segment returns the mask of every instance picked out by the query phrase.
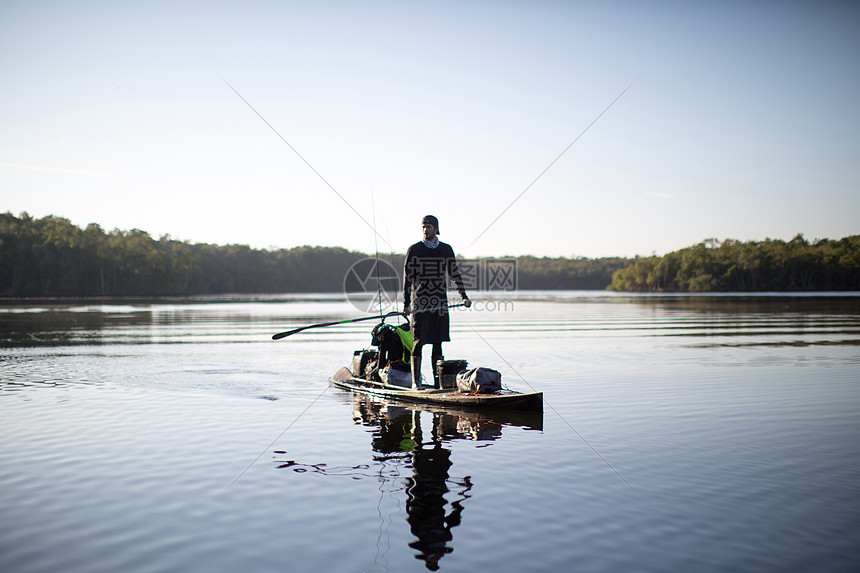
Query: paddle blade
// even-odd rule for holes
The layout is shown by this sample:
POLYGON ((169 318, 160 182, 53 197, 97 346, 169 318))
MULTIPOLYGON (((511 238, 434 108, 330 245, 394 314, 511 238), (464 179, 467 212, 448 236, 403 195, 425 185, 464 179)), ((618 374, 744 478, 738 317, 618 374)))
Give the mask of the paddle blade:
POLYGON ((272 340, 278 340, 302 331, 313 328, 319 328, 338 325, 358 322, 362 321, 384 319, 393 316, 403 314, 397 311, 393 311, 382 315, 358 318, 310 325, 284 332, 278 333, 272 336, 272 340))
POLYGON ((279 340, 286 337, 304 330, 308 327, 303 327, 289 331, 278 333, 272 336, 272 340, 279 340))

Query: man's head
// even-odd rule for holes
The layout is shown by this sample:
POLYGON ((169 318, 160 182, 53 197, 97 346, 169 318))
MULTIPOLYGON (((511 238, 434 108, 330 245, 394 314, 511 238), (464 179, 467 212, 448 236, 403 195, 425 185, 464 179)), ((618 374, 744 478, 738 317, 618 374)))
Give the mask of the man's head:
POLYGON ((439 233, 439 226, 438 219, 432 215, 425 215, 422 220, 422 226, 424 238, 426 240, 433 241, 439 233))

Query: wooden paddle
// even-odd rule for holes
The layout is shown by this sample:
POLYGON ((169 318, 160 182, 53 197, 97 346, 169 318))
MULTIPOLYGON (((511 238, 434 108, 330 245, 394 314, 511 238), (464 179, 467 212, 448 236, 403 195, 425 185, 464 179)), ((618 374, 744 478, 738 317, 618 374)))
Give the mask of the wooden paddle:
POLYGON ((292 330, 274 334, 272 337, 273 340, 279 340, 288 336, 313 328, 319 328, 337 325, 370 320, 382 320, 394 316, 400 315, 404 316, 418 312, 429 312, 443 309, 444 308, 453 308, 465 306, 465 303, 427 309, 419 309, 411 311, 408 313, 393 311, 385 314, 373 316, 314 324, 301 327, 292 330))

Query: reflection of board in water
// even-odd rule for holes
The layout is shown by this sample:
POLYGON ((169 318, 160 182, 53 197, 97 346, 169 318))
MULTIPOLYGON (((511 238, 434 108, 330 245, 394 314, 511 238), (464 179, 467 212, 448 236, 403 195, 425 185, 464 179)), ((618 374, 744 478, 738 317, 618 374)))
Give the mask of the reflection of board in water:
MULTIPOLYGON (((315 473, 330 476, 343 476, 358 480, 375 479, 380 482, 380 496, 394 496, 401 491, 406 493, 406 521, 416 539, 408 544, 417 552, 415 557, 423 561, 428 569, 437 571, 441 557, 452 552, 453 528, 461 523, 465 500, 471 497, 472 482, 470 476, 451 477, 451 451, 444 444, 455 440, 494 441, 502 437, 502 429, 510 424, 540 430, 542 415, 532 416, 531 423, 499 421, 455 411, 419 409, 396 404, 368 396, 352 394, 353 418, 355 423, 372 428, 373 463, 330 467, 325 463, 310 464, 284 459, 285 451, 276 451, 275 467, 299 473, 315 473), (429 437, 422 425, 422 410, 425 414, 424 423, 430 422, 429 437)), ((385 518, 379 534, 381 540, 385 523, 385 518)), ((379 563, 381 555, 377 554, 375 563, 379 563)))

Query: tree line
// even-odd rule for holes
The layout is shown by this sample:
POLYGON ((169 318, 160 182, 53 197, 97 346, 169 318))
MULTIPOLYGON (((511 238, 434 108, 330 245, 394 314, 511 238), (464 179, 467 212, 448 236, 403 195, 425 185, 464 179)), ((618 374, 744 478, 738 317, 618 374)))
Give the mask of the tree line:
MULTIPOLYGON (((0 215, 0 297, 182 296, 186 295, 327 292, 342 292, 347 271, 356 263, 370 255, 340 248, 304 246, 276 250, 254 249, 246 245, 216 245, 175 240, 166 235, 156 239, 139 229, 106 231, 95 222, 82 229, 63 217, 51 216, 36 219, 26 213, 16 216, 8 212, 0 215)), ((519 289, 602 289, 608 285, 614 271, 632 262, 626 259, 561 259, 518 257, 519 289)), ((395 269, 402 270, 405 254, 383 256, 395 269)))
POLYGON ((615 257, 599 258, 559 258, 523 256, 515 257, 517 273, 517 289, 529 290, 604 290, 609 285, 615 272, 632 264, 633 259, 615 257))
POLYGON ((823 239, 809 242, 800 234, 789 241, 773 240, 743 242, 729 239, 721 242, 713 239, 665 255, 640 258, 630 265, 614 272, 609 288, 618 291, 651 292, 755 292, 778 291, 837 291, 860 290, 860 235, 851 236, 838 240, 823 239))
POLYGON ((245 245, 216 245, 175 240, 166 235, 156 239, 138 229, 105 231, 95 223, 81 229, 64 218, 51 216, 35 219, 25 213, 18 217, 7 213, 0 215, 0 297, 21 297, 161 296, 234 293, 311 292, 337 291, 346 270, 365 255, 339 248, 301 247, 272 251, 253 249, 245 245))
MULTIPOLYGON (((175 240, 166 235, 156 239, 139 229, 106 231, 94 223, 82 229, 63 217, 49 216, 37 219, 23 213, 18 216, 8 213, 0 214, 0 297, 33 297, 186 296, 184 295, 341 292, 349 268, 369 255, 340 248, 303 246, 287 249, 254 249, 246 245, 216 245, 175 240)), ((613 289, 623 291, 670 292, 833 290, 860 290, 860 235, 835 241, 821 240, 809 243, 800 235, 788 242, 769 239, 763 242, 709 241, 659 257, 633 258, 541 258, 530 256, 515 257, 518 289, 613 289)), ((402 269, 404 254, 383 256, 398 271, 402 269)))

